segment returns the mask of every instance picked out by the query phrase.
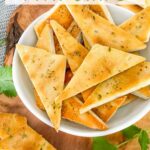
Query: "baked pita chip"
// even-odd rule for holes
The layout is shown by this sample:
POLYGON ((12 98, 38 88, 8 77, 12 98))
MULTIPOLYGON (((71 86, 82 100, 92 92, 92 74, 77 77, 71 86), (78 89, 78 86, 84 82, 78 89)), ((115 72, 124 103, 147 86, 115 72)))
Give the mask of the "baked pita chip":
POLYGON ((149 99, 150 97, 150 86, 147 86, 145 87, 133 92, 132 94, 133 94, 141 98, 145 99, 149 99))
POLYGON ((107 128, 106 124, 98 117, 91 111, 88 112, 83 114, 80 114, 79 110, 81 107, 83 103, 76 97, 72 97, 74 98, 71 98, 65 101, 63 101, 62 113, 62 117, 65 119, 72 121, 76 123, 78 123, 90 128, 102 130, 106 130, 107 128))
POLYGON ((129 53, 112 48, 100 45, 96 44, 98 45, 93 46, 93 47, 87 55, 86 57, 77 71, 64 90, 60 96, 61 99, 64 100, 76 95, 94 86, 121 72, 145 60, 145 58, 140 56, 129 53), (79 83, 80 80, 80 85, 79 83))
POLYGON ((48 13, 47 17, 37 23, 34 27, 36 33, 38 37, 39 37, 44 27, 51 19, 55 20, 60 23, 63 27, 67 29, 70 25, 72 23, 73 19, 70 13, 65 5, 60 5, 54 10, 53 8, 53 12, 52 14, 50 10, 50 16, 48 13))
POLYGON ((59 128, 61 117, 61 105, 62 101, 56 99, 56 98, 62 91, 64 86, 64 82, 66 65, 66 61, 65 56, 61 55, 52 55, 48 52, 45 51, 45 50, 27 46, 17 44, 16 48, 25 67, 34 86, 42 102, 51 121, 56 130, 60 129, 59 128))
POLYGON ((102 17, 108 20, 112 23, 115 24, 111 15, 106 5, 102 4, 97 4, 99 5, 89 5, 89 7, 93 12, 102 17))
POLYGON ((55 49, 54 40, 53 33, 52 29, 49 24, 46 24, 41 33, 38 39, 36 46, 38 48, 40 48, 50 52, 53 54, 55 53, 55 49))
POLYGON ((138 97, 132 94, 128 94, 126 100, 124 102, 121 107, 126 105, 137 99, 138 97))
POLYGON ((49 143, 40 135, 32 129, 29 127, 27 126, 21 129, 16 133, 5 139, 0 141, 0 149, 15 150, 57 150, 49 143))
POLYGON ((91 109, 107 103, 117 98, 130 93, 137 90, 150 84, 150 62, 143 62, 113 77, 99 84, 93 92, 88 98, 82 106, 82 107, 80 110, 81 113, 84 113, 91 109))
POLYGON ((123 4, 121 5, 120 6, 129 10, 135 13, 136 13, 142 10, 142 8, 141 7, 137 5, 132 5, 130 4, 128 5, 123 4))
POLYGON ((21 116, 17 114, 1 113, 0 114, 0 139, 4 139, 8 137, 9 136, 13 135, 15 133, 23 127, 27 125, 27 121, 26 118, 21 116))
POLYGON ((138 13, 136 14, 132 17, 119 26, 121 28, 135 36, 140 40, 144 42, 148 42, 149 41, 150 33, 150 7, 148 7, 138 13))
POLYGON ((88 52, 88 50, 83 46, 68 32, 60 25, 55 21, 53 19, 51 22, 51 25, 54 31, 56 36, 57 36, 59 43, 60 44, 64 54, 67 58, 69 65, 73 73, 74 72, 75 72, 81 64, 83 61, 88 52))
POLYGON ((136 38, 136 37, 120 28, 114 25, 102 17, 96 14, 86 7, 85 6, 75 5, 69 5, 67 6, 75 20, 78 25, 82 31, 90 46, 92 46, 97 43, 111 47, 125 51, 131 52, 134 51, 140 50, 145 48, 146 46, 145 44, 136 38))
POLYGON ((105 122, 108 122, 117 111, 122 105, 125 101, 127 97, 128 96, 125 96, 118 98, 110 102, 95 108, 93 110, 96 114, 97 115, 105 122))

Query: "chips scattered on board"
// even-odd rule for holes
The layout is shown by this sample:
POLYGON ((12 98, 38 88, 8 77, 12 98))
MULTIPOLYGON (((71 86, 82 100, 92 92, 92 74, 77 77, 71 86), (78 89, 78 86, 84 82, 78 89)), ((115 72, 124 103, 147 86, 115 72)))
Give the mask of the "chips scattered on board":
POLYGON ((93 46, 93 47, 88 54, 79 68, 60 96, 60 99, 64 100, 71 97, 76 95, 86 90, 91 87, 96 85, 121 72, 145 60, 145 58, 140 56, 129 53, 124 52, 116 49, 100 45, 96 44, 98 45, 93 46), (80 84, 77 83, 80 81, 80 84))
POLYGON ((51 121, 55 129, 58 130, 59 128, 61 117, 61 105, 62 101, 55 98, 62 92, 64 86, 64 82, 66 67, 66 60, 65 56, 61 55, 51 55, 51 53, 47 52, 44 50, 32 47, 21 45, 17 45, 16 47, 18 52, 25 67, 34 86, 42 102, 51 121))
POLYGON ((134 91, 135 91, 150 84, 150 62, 143 62, 113 77, 103 82, 96 87, 96 88, 88 98, 85 102, 80 110, 81 113, 87 112, 87 111, 99 106, 107 103, 119 97, 133 92, 134 91))
POLYGON ((146 46, 145 44, 136 38, 136 37, 120 28, 114 25, 105 19, 91 11, 87 7, 79 5, 67 5, 67 6, 75 20, 78 25, 82 31, 89 44, 92 46, 97 43, 108 46, 118 49, 130 52, 140 50, 145 48, 146 46))
POLYGON ((0 113, 0 139, 4 139, 8 137, 9 136, 13 135, 15 133, 23 127, 25 127, 27 125, 27 121, 26 118, 17 114, 16 114, 0 113))
POLYGON ((5 139, 0 141, 0 149, 4 150, 8 149, 6 150, 57 150, 50 144, 40 135, 28 126, 21 128, 19 131, 5 139))
POLYGON ((144 9, 132 17, 130 18, 122 24, 119 27, 130 33, 136 37, 140 40, 144 42, 148 42, 150 37, 150 7, 148 7, 144 9))

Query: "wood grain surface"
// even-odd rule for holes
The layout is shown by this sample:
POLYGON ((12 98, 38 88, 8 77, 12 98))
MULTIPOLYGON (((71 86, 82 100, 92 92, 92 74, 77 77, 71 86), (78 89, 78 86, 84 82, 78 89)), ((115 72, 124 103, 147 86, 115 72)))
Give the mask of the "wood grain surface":
MULTIPOLYGON (((91 150, 92 148, 92 139, 90 138, 86 138, 73 136, 62 132, 57 133, 50 127, 46 125, 39 120, 29 112, 18 97, 12 99, 8 98, 1 94, 0 99, 0 112, 4 112, 17 113, 27 117, 28 121, 28 124, 34 129, 42 135, 52 144, 59 150, 91 150)), ((45 6, 41 6, 35 5, 37 6, 20 6, 12 13, 7 29, 7 48, 6 55, 4 63, 6 65, 11 65, 12 63, 13 56, 15 47, 15 45, 23 32, 30 23, 36 18, 40 15, 48 10, 52 7, 51 5, 45 6)), ((116 133, 107 137, 111 143, 115 143, 117 144, 123 141, 124 139, 120 133, 116 133)), ((149 112, 142 120, 137 123, 137 125, 143 128, 147 128, 150 127, 150 114, 149 112)), ((137 140, 133 140, 121 149, 124 150, 140 150, 140 148, 137 142, 137 140)))

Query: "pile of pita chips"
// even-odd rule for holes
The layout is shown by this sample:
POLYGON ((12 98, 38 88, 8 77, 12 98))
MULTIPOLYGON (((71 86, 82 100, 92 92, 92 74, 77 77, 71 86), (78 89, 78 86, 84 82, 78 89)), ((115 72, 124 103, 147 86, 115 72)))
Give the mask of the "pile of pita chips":
POLYGON ((40 150, 56 150, 51 144, 47 142, 44 138, 31 128, 27 125, 27 121, 25 117, 16 114, 0 113, 0 139, 1 137, 0 144, 0 149, 19 150, 40 150))
MULTIPOLYGON (((83 6, 73 5, 66 6, 64 5, 59 5, 53 12, 53 13, 46 18, 35 25, 35 31, 38 37, 38 41, 33 53, 36 57, 35 60, 39 59, 38 53, 40 52, 42 60, 40 64, 39 63, 31 64, 31 57, 24 53, 34 48, 21 45, 16 46, 22 49, 19 53, 35 89, 34 93, 37 105, 42 110, 46 111, 55 129, 58 130, 60 125, 60 121, 61 117, 66 119, 93 129, 105 130, 109 127, 104 122, 108 122, 120 107, 126 105, 137 98, 136 96, 138 92, 148 95, 147 91, 143 87, 150 84, 149 81, 149 72, 138 66, 142 65, 149 68, 149 63, 145 61, 144 57, 128 53, 144 49, 146 40, 141 40, 139 37, 144 37, 143 35, 148 35, 149 28, 146 31, 146 26, 149 27, 148 23, 144 26, 143 33, 138 31, 134 25, 136 23, 135 19, 140 13, 130 19, 118 27, 115 24, 106 6, 102 5, 83 6), (55 58, 57 61, 53 65, 52 70, 59 71, 57 78, 60 81, 51 82, 51 80, 40 79, 40 74, 42 77, 43 68, 36 76, 32 73, 37 69, 32 70, 41 64, 46 68, 45 64, 50 62, 51 58, 55 58), (124 80, 133 72, 139 72, 139 68, 143 70, 141 74, 135 75, 135 82, 128 86, 122 85, 123 84, 128 84, 129 80, 124 80), (54 85, 58 85, 59 89, 50 90, 49 94, 43 91, 42 92, 43 84, 44 84, 45 91, 51 89, 54 85), (95 91, 105 96, 99 98, 101 99, 97 102, 95 91), (113 90, 117 83, 122 89, 113 90), (132 30, 128 27, 128 24, 133 21, 132 30), (139 33, 138 37, 133 33, 130 31, 135 31, 139 33), (113 82, 112 86, 104 84, 112 81, 113 82), (141 76, 146 78, 142 80, 138 80, 141 76), (67 60, 67 70, 65 64, 65 60, 67 60), (119 80, 116 84, 114 80, 119 80), (104 88, 99 89, 100 85, 104 88), (107 89, 110 93, 106 94, 107 89), (42 88, 38 88, 40 84, 42 88), (45 100, 45 96, 49 98, 45 100), (53 96, 50 98, 51 93, 53 96), (120 76, 122 79, 122 83, 120 78, 120 76)), ((149 17, 148 10, 144 10, 147 19, 149 17)))

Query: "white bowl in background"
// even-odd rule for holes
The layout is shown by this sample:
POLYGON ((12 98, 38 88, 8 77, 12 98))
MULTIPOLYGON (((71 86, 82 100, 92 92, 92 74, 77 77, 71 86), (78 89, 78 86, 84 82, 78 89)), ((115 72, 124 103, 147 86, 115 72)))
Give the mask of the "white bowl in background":
MULTIPOLYGON (((150 100, 145 100, 139 99, 119 109, 112 119, 108 122, 108 127, 110 128, 104 131, 94 130, 66 120, 62 119, 61 123, 60 130, 69 134, 86 137, 91 137, 108 135, 116 132, 128 127, 129 126, 133 124, 144 116, 150 109, 150 100)), ((13 62, 13 79, 15 87, 19 96, 26 107, 38 118, 43 122, 50 126, 52 126, 52 125, 48 117, 45 112, 41 111, 36 105, 34 96, 33 91, 33 86, 23 65, 21 61, 17 52, 16 50, 15 52, 13 62)), ((36 20, 32 22, 22 35, 18 43, 26 45, 34 46, 37 40, 36 35, 33 28, 36 23, 45 17, 53 12, 57 7, 57 5, 51 9, 51 10, 37 18, 36 20)), ((133 15, 135 14, 124 8, 114 5, 108 5, 108 7, 116 24, 120 24, 121 23, 133 15)), ((149 51, 148 48, 140 53, 144 56, 147 57, 148 61, 150 58, 150 43, 149 45, 149 51)))

